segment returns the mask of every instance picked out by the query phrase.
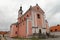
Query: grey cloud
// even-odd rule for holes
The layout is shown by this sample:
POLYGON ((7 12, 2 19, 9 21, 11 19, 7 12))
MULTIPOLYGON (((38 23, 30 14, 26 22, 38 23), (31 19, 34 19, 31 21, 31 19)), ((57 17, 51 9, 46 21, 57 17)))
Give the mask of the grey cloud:
POLYGON ((10 26, 12 22, 13 23, 16 22, 17 18, 17 13, 15 11, 17 10, 11 10, 13 9, 6 7, 8 6, 5 6, 1 8, 0 6, 0 31, 3 30, 8 31, 6 30, 10 30, 10 26))
POLYGON ((50 26, 60 24, 60 23, 59 19, 60 21, 60 16, 58 16, 58 18, 56 15, 59 14, 60 15, 60 4, 59 6, 55 6, 50 12, 51 13, 49 18, 47 14, 48 19, 47 17, 47 19, 49 22, 50 26), (54 16, 55 16, 56 16, 55 18, 54 16))
POLYGON ((60 20, 60 1, 56 1, 55 3, 52 4, 51 3, 48 3, 48 4, 47 3, 45 7, 47 7, 45 9, 47 20, 48 20, 49 26, 57 25, 57 24, 60 24, 60 21, 59 21, 60 20), (50 6, 49 4, 51 4, 50 6), (49 6, 48 5, 49 5, 49 6))
POLYGON ((55 19, 54 19, 55 17, 54 17, 56 13, 58 14, 58 12, 60 12, 60 4, 59 4, 59 1, 57 1, 57 3, 53 3, 53 5, 48 5, 52 3, 47 3, 45 1, 44 2, 42 1, 43 3, 41 3, 41 1, 35 1, 36 0, 30 1, 28 0, 28 1, 27 0, 25 1, 25 0, 6 0, 5 2, 3 0, 2 3, 0 2, 0 30, 10 30, 10 28, 9 28, 11 24, 17 21, 18 10, 19 10, 20 5, 22 3, 22 6, 23 6, 23 11, 26 11, 29 8, 30 5, 35 5, 37 2, 39 5, 42 5, 41 7, 44 6, 44 8, 46 10, 45 12, 46 12, 47 19, 49 23, 49 25, 55 25, 55 24, 58 24, 59 22, 56 22, 54 21, 55 19), (46 4, 44 4, 45 2, 46 4), (41 3, 41 4, 40 4, 41 3), (43 4, 43 5, 42 5, 43 4))

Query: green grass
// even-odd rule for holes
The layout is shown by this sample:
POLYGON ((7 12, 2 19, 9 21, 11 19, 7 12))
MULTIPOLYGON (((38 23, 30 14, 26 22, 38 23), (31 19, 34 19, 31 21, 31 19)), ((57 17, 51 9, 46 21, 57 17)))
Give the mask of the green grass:
POLYGON ((24 38, 18 37, 14 37, 14 39, 26 40, 38 40, 40 39, 35 37, 29 38, 24 38))

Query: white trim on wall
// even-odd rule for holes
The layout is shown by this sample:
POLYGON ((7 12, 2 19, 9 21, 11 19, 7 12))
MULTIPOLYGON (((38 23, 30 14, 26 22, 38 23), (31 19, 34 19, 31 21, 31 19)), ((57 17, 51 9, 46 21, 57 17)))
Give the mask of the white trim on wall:
POLYGON ((35 12, 31 11, 32 15, 32 27, 34 27, 34 13, 35 12))

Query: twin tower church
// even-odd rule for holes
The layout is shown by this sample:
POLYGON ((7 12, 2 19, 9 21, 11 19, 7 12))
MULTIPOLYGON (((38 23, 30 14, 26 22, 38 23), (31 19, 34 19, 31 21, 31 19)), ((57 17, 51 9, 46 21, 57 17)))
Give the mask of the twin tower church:
POLYGON ((25 38, 29 37, 33 35, 40 34, 45 34, 49 32, 48 29, 49 31, 48 23, 46 19, 45 18, 45 12, 40 8, 38 4, 34 5, 36 6, 30 6, 30 7, 23 15, 22 12, 23 14, 22 6, 20 6, 20 8, 18 12, 18 19, 17 17, 18 21, 15 23, 11 24, 10 29, 10 37, 21 37, 25 38))

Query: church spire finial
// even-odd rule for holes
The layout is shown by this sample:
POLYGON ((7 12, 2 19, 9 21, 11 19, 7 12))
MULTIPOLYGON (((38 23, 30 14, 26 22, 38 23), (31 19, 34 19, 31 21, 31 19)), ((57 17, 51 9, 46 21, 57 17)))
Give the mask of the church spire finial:
POLYGON ((38 4, 35 5, 38 6, 38 4))
POLYGON ((22 11, 22 4, 20 4, 20 11, 22 11))

